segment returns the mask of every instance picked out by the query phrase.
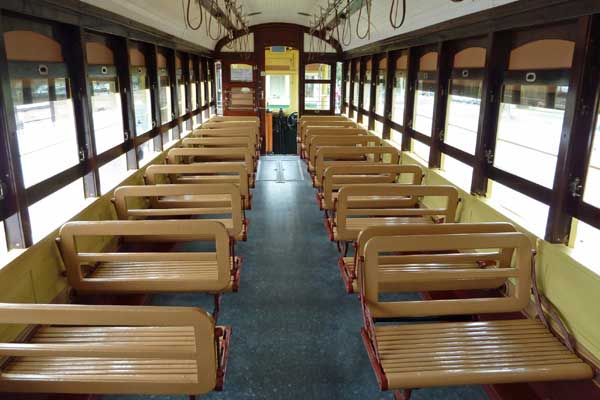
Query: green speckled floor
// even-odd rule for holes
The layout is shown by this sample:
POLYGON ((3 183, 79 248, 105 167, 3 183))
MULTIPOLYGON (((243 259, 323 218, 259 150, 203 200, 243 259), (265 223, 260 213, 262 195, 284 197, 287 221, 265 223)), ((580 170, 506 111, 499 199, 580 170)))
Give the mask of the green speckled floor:
MULTIPOLYGON (((248 242, 238 244, 237 251, 244 259, 240 291, 224 296, 219 324, 232 325, 231 349, 224 392, 207 394, 204 399, 393 399, 391 393, 380 393, 359 334, 361 315, 357 297, 345 293, 337 265, 337 252, 334 244, 328 240, 323 224, 322 215, 315 202, 314 191, 304 170, 293 157, 264 157, 253 199, 253 210, 247 213, 251 222, 248 242)), ((413 400, 487 400, 483 389, 477 386, 418 390, 413 393, 413 400)), ((201 306, 210 311, 213 298, 200 294, 186 295, 155 296, 153 304, 201 306)), ((104 396, 104 400, 147 399, 185 399, 187 396, 104 396)))

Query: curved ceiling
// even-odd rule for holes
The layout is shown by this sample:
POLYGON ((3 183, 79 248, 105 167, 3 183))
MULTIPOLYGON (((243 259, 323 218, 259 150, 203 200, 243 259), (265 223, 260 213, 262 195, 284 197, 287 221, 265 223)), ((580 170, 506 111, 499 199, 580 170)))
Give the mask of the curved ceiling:
MULTIPOLYGON (((465 0, 458 2, 447 0, 407 0, 407 14, 404 26, 394 31, 389 22, 389 13, 392 0, 372 0, 371 31, 370 40, 366 38, 361 40, 356 37, 356 23, 358 19, 358 13, 354 13, 351 18, 352 28, 352 41, 347 45, 342 45, 345 51, 365 44, 397 35, 512 2, 518 0, 465 0)), ((184 0, 79 0, 121 15, 165 32, 169 34, 213 50, 217 41, 211 40, 206 33, 205 26, 196 32, 186 27, 184 21, 184 0)), ((239 0, 243 5, 245 14, 260 13, 248 17, 250 25, 254 25, 272 22, 285 22, 309 26, 313 18, 297 13, 319 13, 320 7, 325 7, 330 0, 239 0)), ((366 13, 363 12, 359 25, 360 33, 365 32, 367 25, 366 13)))

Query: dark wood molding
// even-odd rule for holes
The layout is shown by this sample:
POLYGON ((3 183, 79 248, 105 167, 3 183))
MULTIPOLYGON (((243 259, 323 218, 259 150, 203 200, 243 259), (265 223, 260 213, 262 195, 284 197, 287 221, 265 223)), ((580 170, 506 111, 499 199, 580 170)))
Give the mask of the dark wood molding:
POLYGON ((358 102, 357 106, 358 114, 357 123, 363 123, 364 95, 364 88, 365 74, 366 62, 365 58, 360 57, 359 61, 359 65, 358 98, 358 102))
POLYGON ((368 130, 374 130, 375 125, 375 121, 374 114, 375 116, 376 93, 376 82, 378 74, 378 57, 372 56, 370 57, 371 67, 371 82, 369 87, 370 93, 368 108, 368 130))
POLYGON ((443 42, 438 45, 437 52, 438 56, 437 61, 437 76, 433 115, 431 138, 431 144, 429 158, 429 168, 441 168, 441 150, 440 146, 443 141, 446 122, 446 113, 447 109, 449 81, 452 68, 453 55, 448 42, 443 42))
POLYGON ((509 32, 490 33, 487 38, 486 65, 482 87, 482 95, 478 125, 478 132, 476 142, 475 158, 471 189, 472 194, 485 196, 487 193, 489 173, 489 169, 493 164, 496 141, 496 134, 499 114, 500 96, 502 92, 503 75, 508 66, 511 47, 511 36, 509 32))
MULTIPOLYGON (((600 44, 598 40, 600 36, 600 15, 583 17, 579 19, 577 26, 577 35, 564 117, 561 138, 558 153, 553 187, 545 239, 552 243, 561 243, 568 244, 575 204, 581 202, 593 145, 596 113, 598 105, 598 94, 600 82, 600 44)), ((596 227, 600 224, 596 219, 596 227)))
MULTIPOLYGON (((0 4, 0 8, 24 15, 81 27, 82 29, 110 34, 128 38, 134 40, 177 49, 183 51, 206 55, 212 55, 212 51, 207 48, 174 36, 126 17, 83 2, 78 0, 3 0, 0 4)), ((185 22, 181 20, 182 26, 185 22)))
POLYGON ((527 1, 518 1, 460 17, 424 28, 391 37, 346 51, 342 55, 347 59, 394 50, 458 39, 486 35, 490 33, 519 28, 524 28, 577 18, 582 16, 600 13, 600 3, 596 0, 529 0, 527 1))
POLYGON ((393 102, 394 78, 395 78, 396 60, 399 52, 387 52, 385 56, 387 60, 386 81, 386 87, 383 116, 384 117, 383 126, 383 139, 391 139, 391 118, 393 102))
MULTIPOLYGON (((167 55, 167 67, 170 83, 171 107, 171 120, 178 120, 177 128, 173 132, 173 139, 179 139, 182 127, 180 123, 180 116, 183 110, 180 110, 179 97, 180 96, 179 89, 179 84, 177 76, 177 68, 176 63, 177 51, 170 49, 166 49, 167 55)), ((163 135, 163 142, 167 142, 168 132, 163 135)))
POLYGON ((354 104, 354 79, 356 71, 356 63, 353 59, 347 62, 349 62, 350 72, 349 83, 350 81, 349 88, 349 96, 348 100, 349 106, 349 111, 348 116, 351 118, 355 117, 354 116, 354 112, 356 106, 358 106, 354 104))
POLYGON ((404 151, 411 151, 411 135, 413 123, 414 113, 415 89, 416 82, 419 64, 419 54, 417 48, 410 48, 408 51, 408 68, 406 80, 405 101, 405 105, 403 118, 402 131, 403 132, 401 149, 404 151))
POLYGON ((158 129, 163 123, 161 116, 160 109, 160 89, 158 73, 157 56, 158 49, 156 45, 145 45, 145 53, 147 70, 149 77, 151 92, 152 122, 152 130, 154 134, 150 134, 153 139, 153 150, 157 152, 161 152, 163 148, 162 135, 158 134, 158 129))

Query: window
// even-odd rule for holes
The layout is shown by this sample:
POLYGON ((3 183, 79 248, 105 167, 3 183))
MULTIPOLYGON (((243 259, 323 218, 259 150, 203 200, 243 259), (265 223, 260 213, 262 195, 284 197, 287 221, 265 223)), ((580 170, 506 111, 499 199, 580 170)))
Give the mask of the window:
POLYGON ((396 130, 392 129, 391 128, 390 134, 390 138, 393 142, 399 146, 402 144, 402 133, 396 130))
POLYGON ((152 139, 145 142, 137 147, 137 154, 139 162, 140 167, 147 165, 151 161, 160 153, 154 149, 153 141, 152 139))
POLYGON ((123 181, 127 177, 134 171, 128 171, 127 166, 127 156, 124 154, 111 161, 99 168, 101 190, 101 194, 105 194, 112 190, 123 181))
POLYGON ((330 110, 330 84, 307 83, 305 86, 305 110, 330 110))
POLYGON ((408 59, 406 54, 402 54, 396 61, 396 68, 394 78, 394 83, 392 95, 392 121, 398 124, 403 125, 405 103, 407 71, 407 63, 408 59))
POLYGON ((207 82, 208 90, 207 103, 209 103, 213 101, 212 96, 212 78, 213 80, 212 72, 211 63, 207 63, 207 82))
POLYGON ((444 133, 444 142, 449 145, 471 154, 475 154, 482 90, 482 74, 485 64, 486 48, 473 47, 465 49, 455 54, 452 73, 449 85, 449 92, 446 116, 446 125, 444 133))
POLYGON ((428 163, 430 150, 429 146, 417 140, 413 139, 412 138, 411 144, 412 142, 412 150, 415 155, 419 158, 427 165, 428 163))
POLYGON ((335 89, 336 87, 335 94, 335 111, 334 109, 335 114, 340 114, 342 106, 342 99, 341 94, 343 82, 342 79, 342 69, 343 63, 339 61, 336 65, 336 78, 335 89))
POLYGON ((365 65, 365 70, 363 86, 363 98, 362 109, 366 111, 370 111, 370 96, 371 92, 372 74, 372 64, 371 60, 368 60, 365 65))
POLYGON ((185 91, 186 83, 181 64, 181 60, 179 56, 176 56, 176 73, 178 89, 177 94, 178 96, 179 116, 182 116, 186 114, 186 102, 185 98, 186 94, 186 89, 185 91))
MULTIPOLYGON (((355 60, 354 63, 354 68, 353 89, 353 94, 352 105, 357 108, 358 108, 359 96, 360 74, 360 64, 359 60, 355 60)), ((357 114, 356 112, 355 115, 357 114)))
POLYGON ((471 187, 471 183, 473 172, 473 168, 466 164, 447 155, 442 155, 442 170, 445 171, 451 181, 459 187, 465 191, 470 192, 471 187))
POLYGON ((546 204, 542 203, 519 192, 497 182, 489 181, 490 195, 490 199, 504 209, 517 217, 519 223, 523 224, 526 228, 530 230, 539 237, 544 237, 549 208, 546 204))
POLYGON ((20 158, 25 186, 30 187, 79 163, 78 145, 73 106, 69 80, 66 74, 67 68, 63 61, 60 44, 49 37, 31 31, 11 31, 4 34, 8 62, 12 98, 14 105, 20 158), (23 39, 32 45, 27 52, 22 51, 23 39), (30 54, 42 54, 47 57, 33 61, 30 54), (46 74, 41 75, 39 71, 41 67, 46 67, 46 74))
POLYGON ((103 42, 87 41, 86 46, 88 69, 88 75, 92 112, 94 135, 97 154, 101 154, 124 141, 123 117, 119 89, 119 83, 115 66, 113 51, 103 42))
POLYGON ((159 99, 161 120, 161 124, 164 124, 172 120, 172 115, 171 92, 170 81, 167 69, 167 62, 166 58, 162 53, 158 53, 157 61, 158 61, 159 90, 159 99))
POLYGON ((230 82, 253 82, 253 69, 252 65, 246 64, 231 64, 230 69, 230 82))
POLYGON ((197 97, 197 86, 196 75, 193 67, 193 63, 191 59, 190 58, 189 65, 190 81, 191 103, 190 111, 194 111, 198 108, 197 97))
POLYGON ((587 174, 583 199, 587 203, 596 207, 600 207, 600 107, 599 105, 594 133, 593 144, 587 174))
POLYGON ((130 72, 132 84, 134 111, 136 126, 136 134, 141 135, 152 129, 152 119, 151 96, 149 78, 146 67, 146 62, 144 53, 134 46, 129 49, 131 67, 130 72))
POLYGON ((374 124, 374 130, 377 135, 378 133, 378 136, 382 137, 383 133, 383 123, 380 122, 376 120, 374 124))
POLYGON ((86 200, 84 196, 83 178, 78 179, 41 200, 29 206, 28 208, 31 224, 33 243, 38 242, 60 226, 62 224, 73 217, 87 205, 92 200, 86 200))
POLYGON ((344 102, 348 104, 349 104, 350 90, 350 70, 349 65, 347 65, 346 74, 344 80, 345 78, 345 91, 344 102))
POLYGON ((8 246, 4 224, 4 221, 0 221, 0 260, 2 260, 8 253, 8 246))
POLYGON ((331 107, 330 97, 331 95, 331 66, 328 64, 313 63, 305 65, 305 100, 304 109, 307 110, 330 111, 331 107))
POLYGON ((266 78, 267 108, 276 111, 280 109, 288 109, 291 103, 290 92, 290 75, 278 75, 268 74, 266 78))
POLYGON ((414 107, 413 129, 416 131, 431 137, 432 129, 435 95, 437 60, 438 56, 436 52, 430 52, 420 57, 418 77, 417 80, 414 107))
POLYGON ((387 58, 382 58, 379 62, 377 78, 376 85, 376 106, 375 113, 380 116, 384 116, 385 100, 386 95, 387 65, 387 58))
POLYGON ((569 74, 574 46, 573 42, 558 40, 542 40, 529 43, 512 50, 508 70, 505 75, 497 132, 496 147, 493 164, 498 168, 550 188, 553 184, 568 89, 569 74), (538 54, 546 53, 553 56, 542 58, 522 57, 523 52, 538 54))
POLYGON ((305 80, 331 80, 331 66, 327 64, 312 63, 305 66, 305 80))

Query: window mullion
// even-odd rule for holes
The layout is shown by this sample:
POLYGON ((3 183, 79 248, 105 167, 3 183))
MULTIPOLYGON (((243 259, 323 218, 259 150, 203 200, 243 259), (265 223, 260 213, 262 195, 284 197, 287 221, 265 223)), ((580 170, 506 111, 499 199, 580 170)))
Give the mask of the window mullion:
POLYGON ((414 47, 409 49, 408 55, 405 100, 405 104, 403 120, 402 144, 401 149, 404 151, 410 151, 411 147, 411 133, 413 124, 415 97, 415 87, 419 64, 418 50, 414 47))
POLYGON ((431 143, 429 159, 429 168, 441 168, 441 147, 440 145, 443 140, 443 131, 445 127, 448 93, 448 84, 452 67, 452 54, 449 43, 445 42, 439 44, 437 50, 438 54, 436 70, 437 74, 433 118, 433 126, 431 134, 431 143))

